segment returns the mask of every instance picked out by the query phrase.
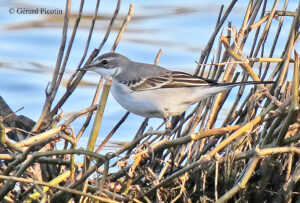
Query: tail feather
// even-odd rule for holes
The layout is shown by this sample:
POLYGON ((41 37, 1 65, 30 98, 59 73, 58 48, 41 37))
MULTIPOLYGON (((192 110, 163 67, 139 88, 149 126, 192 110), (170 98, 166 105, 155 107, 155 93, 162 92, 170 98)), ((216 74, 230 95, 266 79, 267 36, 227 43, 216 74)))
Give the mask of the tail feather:
POLYGON ((207 97, 211 95, 225 91, 227 91, 237 86, 245 85, 258 84, 268 84, 275 83, 275 81, 248 81, 244 82, 228 83, 217 83, 209 88, 209 92, 207 93, 207 97))
POLYGON ((244 82, 228 83, 217 83, 217 85, 221 85, 225 87, 227 86, 228 88, 229 86, 232 87, 244 85, 248 85, 255 84, 253 85, 260 84, 272 84, 276 82, 277 81, 246 81, 244 82))
MULTIPOLYGON (((212 84, 208 87, 204 87, 198 86, 200 87, 194 87, 196 88, 192 94, 188 94, 190 95, 194 95, 194 98, 190 98, 190 96, 187 96, 188 102, 185 102, 191 104, 197 102, 201 100, 209 97, 218 93, 219 93, 230 90, 236 86, 244 85, 257 84, 265 84, 276 83, 272 81, 248 81, 246 82, 228 83, 218 83, 212 84), (199 92, 201 93, 196 93, 199 92)), ((190 88, 193 89, 195 88, 190 88)))

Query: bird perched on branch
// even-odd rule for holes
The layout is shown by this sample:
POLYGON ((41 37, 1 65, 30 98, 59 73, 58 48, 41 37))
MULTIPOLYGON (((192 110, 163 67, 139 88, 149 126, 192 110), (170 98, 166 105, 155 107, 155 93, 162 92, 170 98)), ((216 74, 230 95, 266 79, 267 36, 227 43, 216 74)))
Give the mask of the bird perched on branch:
MULTIPOLYGON (((236 86, 254 84, 265 84, 272 83, 272 81, 253 81, 230 83, 219 83, 183 72, 169 70, 157 65, 135 62, 120 54, 114 53, 105 53, 96 58, 92 63, 82 68, 81 71, 94 71, 99 74, 104 78, 112 78, 112 82, 111 93, 120 105, 129 111, 140 116, 147 117, 153 117, 162 118, 168 121, 168 116, 175 116, 180 114, 187 110, 191 105, 201 100, 209 97, 217 93, 229 90, 236 86)), ((170 127, 170 123, 166 121, 166 128, 170 127)))

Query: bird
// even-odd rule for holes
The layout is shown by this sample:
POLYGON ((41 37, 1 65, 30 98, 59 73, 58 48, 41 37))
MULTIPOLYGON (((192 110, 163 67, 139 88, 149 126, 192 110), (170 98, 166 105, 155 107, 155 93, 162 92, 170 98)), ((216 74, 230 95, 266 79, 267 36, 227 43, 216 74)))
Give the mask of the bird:
POLYGON ((148 117, 163 118, 166 122, 166 128, 170 128, 169 117, 179 115, 184 112, 193 104, 218 93, 229 90, 237 86, 255 84, 264 84, 273 83, 273 81, 252 81, 229 83, 219 83, 215 81, 179 71, 173 71, 157 65, 138 62, 132 60, 120 54, 110 52, 112 53, 105 53, 97 57, 89 64, 80 69, 82 71, 93 71, 99 74, 105 79, 112 78, 112 85, 110 91, 117 102, 124 108, 130 112, 143 117, 148 117))

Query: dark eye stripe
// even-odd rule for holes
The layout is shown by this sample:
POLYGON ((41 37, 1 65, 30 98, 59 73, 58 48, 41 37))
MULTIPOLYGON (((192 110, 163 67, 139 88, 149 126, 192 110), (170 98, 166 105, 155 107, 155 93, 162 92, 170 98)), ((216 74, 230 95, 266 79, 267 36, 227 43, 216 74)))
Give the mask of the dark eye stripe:
POLYGON ((104 60, 99 61, 96 65, 97 67, 106 68, 104 69, 109 69, 110 67, 108 65, 108 60, 102 59, 104 60))

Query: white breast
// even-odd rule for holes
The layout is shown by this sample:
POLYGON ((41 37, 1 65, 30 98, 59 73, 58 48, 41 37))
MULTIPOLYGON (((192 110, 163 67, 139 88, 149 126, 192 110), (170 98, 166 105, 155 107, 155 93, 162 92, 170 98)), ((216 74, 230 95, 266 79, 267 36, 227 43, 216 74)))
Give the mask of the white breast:
POLYGON ((111 87, 111 92, 113 96, 119 104, 127 110, 135 114, 145 117, 157 117, 162 118, 164 117, 163 113, 159 107, 154 103, 149 100, 149 96, 146 92, 146 94, 139 94, 142 92, 134 92, 127 87, 126 85, 113 82, 112 89, 111 87))

